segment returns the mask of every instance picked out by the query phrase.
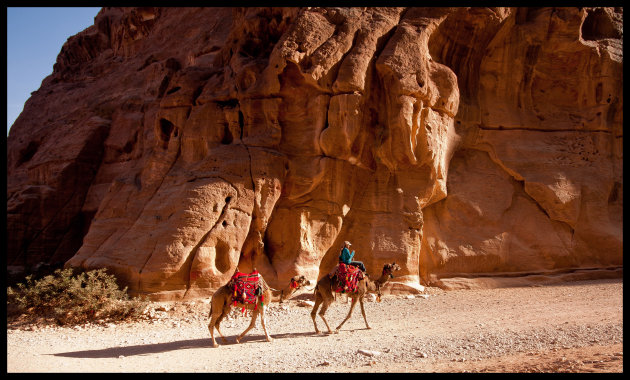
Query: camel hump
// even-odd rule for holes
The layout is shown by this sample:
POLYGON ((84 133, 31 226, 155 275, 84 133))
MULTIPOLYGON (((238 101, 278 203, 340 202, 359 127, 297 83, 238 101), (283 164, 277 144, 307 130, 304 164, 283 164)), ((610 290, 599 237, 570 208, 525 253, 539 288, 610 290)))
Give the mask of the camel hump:
POLYGON ((258 296, 261 296, 268 287, 260 274, 255 270, 251 273, 238 272, 233 275, 228 284, 228 288, 231 290, 232 296, 232 301, 235 303, 252 304, 256 304, 258 296))
POLYGON ((331 277, 333 289, 335 292, 348 293, 356 293, 358 290, 358 282, 364 279, 364 272, 357 267, 352 265, 348 265, 340 262, 334 274, 335 275, 331 277))

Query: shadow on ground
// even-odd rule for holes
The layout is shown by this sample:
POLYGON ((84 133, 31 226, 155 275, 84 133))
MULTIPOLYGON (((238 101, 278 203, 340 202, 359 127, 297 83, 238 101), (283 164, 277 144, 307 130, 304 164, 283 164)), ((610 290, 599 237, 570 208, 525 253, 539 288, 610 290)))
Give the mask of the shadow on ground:
MULTIPOLYGON (((207 338, 193 339, 170 342, 120 347, 116 347, 94 350, 88 350, 49 354, 55 356, 77 358, 116 358, 120 356, 125 356, 148 355, 171 351, 186 349, 207 348, 212 348, 212 342, 210 337, 207 338)), ((282 339, 303 336, 318 336, 313 332, 306 332, 302 333, 289 333, 272 335, 272 339, 282 339)), ((251 342, 267 343, 265 336, 262 334, 258 335, 246 336, 242 339, 240 344, 251 342)), ((220 345, 232 345, 237 344, 235 340, 237 335, 226 336, 228 342, 223 344, 221 338, 214 337, 220 345)), ((321 336, 327 335, 323 333, 321 336)))

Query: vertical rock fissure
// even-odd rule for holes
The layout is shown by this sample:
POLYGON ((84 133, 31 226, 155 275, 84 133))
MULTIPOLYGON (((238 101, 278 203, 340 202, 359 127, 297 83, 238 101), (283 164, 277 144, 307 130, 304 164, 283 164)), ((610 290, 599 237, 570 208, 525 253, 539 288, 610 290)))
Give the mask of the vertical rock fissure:
POLYGON ((375 66, 376 62, 387 45, 391 39, 394 35, 397 29, 395 24, 393 27, 377 39, 376 48, 375 52, 373 54, 372 60, 369 64, 375 66))
MULTIPOLYGON (((333 84, 337 82, 339 75, 340 70, 347 56, 351 53, 353 48, 355 47, 358 36, 361 29, 359 28, 354 31, 353 37, 351 45, 348 49, 342 56, 337 63, 330 69, 335 71, 332 74, 333 78, 331 82, 331 89, 333 84)), ((340 93, 332 91, 332 95, 336 95, 340 94, 340 93)))
POLYGON ((249 148, 249 146, 245 144, 242 144, 245 148, 247 152, 249 160, 249 175, 253 192, 254 192, 254 197, 256 193, 256 185, 253 177, 252 160, 251 154, 249 148))
POLYGON ((153 248, 151 249, 151 253, 150 253, 139 271, 139 275, 137 278, 137 288, 139 292, 143 292, 143 282, 140 275, 141 275, 145 267, 155 251, 156 248, 159 240, 155 239, 153 248))
POLYGON ((240 130, 240 139, 242 142, 244 131, 244 116, 241 110, 239 110, 238 113, 238 119, 240 130))
MULTIPOLYGON (((134 224, 136 223, 143 213, 148 203, 150 203, 153 198, 157 193, 161 187, 163 183, 165 178, 172 169, 177 161, 180 155, 181 151, 181 144, 178 144, 177 151, 174 157, 170 166, 161 179, 159 184, 155 188, 155 189, 151 195, 144 204, 142 209, 139 212, 135 218, 134 224)), ((146 265, 151 258, 155 252, 155 247, 149 254, 147 258, 142 266, 138 272, 140 274, 142 273, 146 265)), ((127 233, 125 232, 118 237, 117 242, 127 233)))
POLYGON ((201 246, 206 240, 216 227, 222 223, 225 217, 225 214, 228 208, 231 198, 228 198, 222 209, 221 213, 217 221, 202 237, 196 245, 190 252, 186 260, 182 266, 186 266, 187 280, 187 287, 183 297, 184 299, 191 287, 191 274, 192 266, 199 250, 201 246))

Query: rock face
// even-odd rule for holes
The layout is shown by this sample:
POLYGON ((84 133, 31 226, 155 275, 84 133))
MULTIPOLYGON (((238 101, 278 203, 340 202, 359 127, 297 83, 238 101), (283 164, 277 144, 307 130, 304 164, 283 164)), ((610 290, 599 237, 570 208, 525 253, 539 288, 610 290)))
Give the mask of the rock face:
POLYGON ((437 277, 602 268, 622 265, 623 9, 615 8, 104 8, 89 28, 66 41, 51 74, 33 94, 8 135, 8 266, 30 267, 40 262, 85 268, 109 267, 134 293, 163 298, 205 296, 229 280, 237 265, 242 272, 257 268, 271 286, 282 286, 294 275, 303 274, 313 281, 329 272, 336 263, 342 241, 349 240, 370 274, 377 277, 384 263, 395 261, 401 268, 398 284, 429 284, 437 277))

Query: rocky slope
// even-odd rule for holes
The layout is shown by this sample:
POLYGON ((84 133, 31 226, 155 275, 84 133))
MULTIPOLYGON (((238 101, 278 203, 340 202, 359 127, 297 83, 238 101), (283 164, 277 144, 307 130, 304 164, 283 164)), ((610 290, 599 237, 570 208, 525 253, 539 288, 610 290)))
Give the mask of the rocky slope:
POLYGON ((109 267, 133 292, 165 299, 205 295, 226 282, 238 265, 242 272, 256 267, 274 287, 280 286, 297 273, 316 280, 335 265, 341 242, 349 240, 371 274, 378 275, 384 263, 395 261, 403 267, 397 284, 410 290, 451 277, 533 273, 622 266, 622 141, 623 103, 622 8, 103 8, 92 26, 67 40, 51 73, 29 100, 8 135, 7 196, 8 266, 29 269, 40 262, 85 268, 109 267))

